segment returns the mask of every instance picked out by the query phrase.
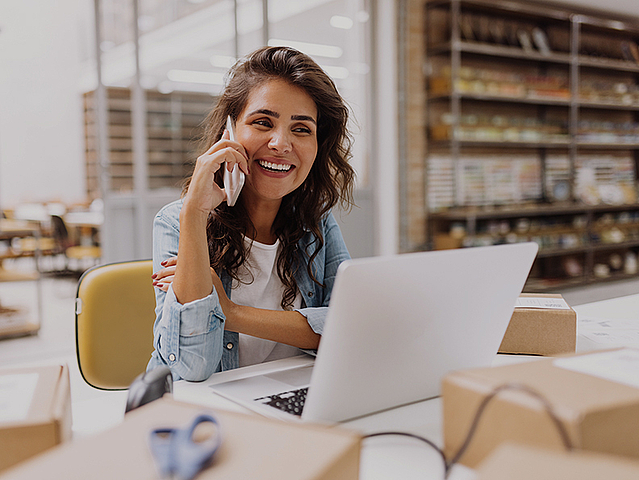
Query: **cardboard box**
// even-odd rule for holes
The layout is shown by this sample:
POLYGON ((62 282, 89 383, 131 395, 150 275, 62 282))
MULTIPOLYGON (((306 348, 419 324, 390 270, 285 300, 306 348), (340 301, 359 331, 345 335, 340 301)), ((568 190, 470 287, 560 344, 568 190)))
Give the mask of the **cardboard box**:
POLYGON ((42 452, 71 438, 71 401, 68 369, 66 365, 34 368, 6 369, 0 370, 0 471, 42 452))
POLYGON ((560 294, 522 294, 514 311, 498 352, 503 353, 547 355, 554 355, 575 352, 577 334, 576 330, 577 320, 576 312, 567 304, 560 294))
POLYGON ((463 238, 454 237, 448 234, 436 234, 434 238, 434 249, 437 250, 456 249, 462 247, 463 238))
POLYGON ((341 428, 272 420, 264 417, 209 409, 200 406, 177 402, 165 397, 128 413, 122 424, 110 430, 82 440, 65 444, 10 470, 0 477, 4 480, 44 478, 58 478, 83 480, 142 479, 158 478, 158 472, 148 444, 149 433, 152 429, 162 427, 182 427, 188 425, 198 413, 209 412, 217 416, 223 436, 222 444, 216 455, 213 465, 197 476, 197 480, 215 479, 308 480, 358 480, 361 435, 341 428))
POLYGON ((599 480, 607 478, 618 480, 639 480, 639 462, 620 457, 589 452, 559 452, 513 444, 503 444, 481 464, 477 471, 477 480, 587 480, 599 480))
POLYGON ((501 391, 486 405, 468 448, 459 461, 473 468, 502 442, 511 441, 563 451, 565 446, 557 426, 539 398, 518 388, 520 386, 531 389, 548 402, 557 419, 561 422, 573 447, 585 450, 635 457, 639 456, 639 349, 616 349, 585 354, 544 359, 500 367, 465 370, 451 373, 443 379, 442 392, 444 432, 444 447, 447 458, 454 458, 465 440, 481 403, 501 386, 509 385, 513 388, 501 391), (633 378, 637 386, 620 382, 633 378))

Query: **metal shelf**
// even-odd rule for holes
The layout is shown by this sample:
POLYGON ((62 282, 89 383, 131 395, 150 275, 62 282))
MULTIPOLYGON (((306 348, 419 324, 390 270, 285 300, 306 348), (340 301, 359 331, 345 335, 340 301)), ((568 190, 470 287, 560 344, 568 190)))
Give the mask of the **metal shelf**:
POLYGON ((496 219, 501 219, 523 217, 532 217, 581 214, 610 212, 630 210, 639 210, 639 202, 634 204, 606 205, 564 204, 556 204, 511 206, 500 208, 485 208, 469 207, 455 208, 445 211, 429 213, 429 217, 433 219, 452 221, 465 221, 469 219, 475 219, 479 220, 495 218, 496 219))
POLYGON ((629 241, 617 243, 601 243, 591 244, 590 248, 594 251, 601 251, 610 250, 625 249, 630 248, 639 247, 639 240, 634 241, 629 241))
POLYGON ((603 142, 599 143, 593 142, 579 142, 579 141, 575 144, 581 149, 595 149, 618 150, 629 150, 639 149, 639 143, 613 143, 603 142))
MULTIPOLYGON (((428 117, 435 136, 429 136, 424 148, 425 156, 447 154, 454 162, 471 154, 534 157, 543 162, 550 158, 549 152, 553 149, 570 160, 567 179, 574 186, 578 154, 589 151, 593 157, 600 151, 613 150, 637 159, 639 144, 633 136, 614 138, 614 131, 597 136, 597 130, 583 130, 584 122, 596 114, 601 121, 639 122, 639 103, 625 104, 612 95, 604 96, 607 86, 601 87, 603 101, 593 101, 580 97, 582 74, 596 78, 604 70, 616 71, 625 83, 635 86, 639 63, 621 59, 592 57, 579 52, 588 35, 595 34, 612 43, 639 39, 639 23, 630 17, 622 19, 613 15, 599 16, 594 11, 577 7, 541 6, 520 0, 435 0, 427 3, 425 25, 427 65, 448 68, 435 71, 437 82, 430 82, 438 94, 426 96, 425 106, 432 110, 428 117), (556 125, 552 120, 567 122, 559 131, 566 135, 547 136, 542 141, 503 141, 499 135, 485 136, 494 140, 473 140, 475 131, 462 131, 464 115, 483 115, 529 116, 538 124, 556 125), (475 28, 464 30, 465 14, 527 25, 551 26, 557 34, 552 38, 550 28, 546 30, 550 44, 556 50, 544 55, 535 46, 533 51, 515 46, 468 39, 490 40, 493 36, 475 28), (533 91, 537 81, 526 81, 525 76, 551 78, 561 75, 562 81, 548 86, 554 97, 528 95, 527 90, 533 91), (499 84, 501 77, 489 74, 494 70, 514 73, 522 77, 502 75, 504 81, 516 85, 531 83, 530 88, 510 88, 499 84), (459 80, 478 81, 484 85, 469 85, 463 92, 456 89, 459 80), (450 114, 450 119, 434 125, 442 114, 450 114), (477 70, 470 76, 463 76, 465 67, 477 70), (484 89, 490 80, 498 83, 490 90, 484 89), (518 96, 498 95, 502 92, 524 95, 518 96), (443 19, 448 22, 447 29, 441 28, 443 19), (607 141, 583 141, 588 138, 607 141)), ((604 213, 639 212, 639 203, 620 205, 588 205, 570 202, 540 203, 485 207, 458 207, 426 213, 428 224, 428 246, 434 246, 436 237, 446 236, 452 222, 464 222, 467 235, 472 235, 491 220, 510 222, 511 233, 518 218, 537 219, 541 224, 567 223, 565 231, 541 231, 525 235, 574 235, 570 243, 550 238, 544 245, 576 245, 568 248, 554 247, 540 249, 537 274, 550 277, 556 275, 557 258, 576 254, 583 263, 584 274, 578 278, 546 279, 530 279, 526 291, 545 291, 582 285, 608 280, 594 277, 594 264, 599 253, 614 250, 639 250, 639 239, 616 244, 593 243, 596 217, 604 213), (573 219, 583 219, 572 230, 573 219)), ((451 200, 442 194, 439 205, 465 198, 457 189, 461 183, 447 169, 438 175, 451 176, 451 200)), ((546 164, 542 163, 542 193, 545 185, 544 173, 546 164)), ((632 277, 617 273, 609 279, 619 279, 632 277)), ((526 139, 541 139, 541 136, 529 135, 526 139)), ((627 236, 634 238, 634 228, 627 236)))
POLYGON ((608 70, 615 70, 625 72, 639 72, 639 64, 630 61, 602 58, 582 56, 579 56, 578 61, 579 66, 584 67, 608 70))
POLYGON ((476 42, 464 40, 456 43, 451 42, 447 42, 429 47, 429 54, 433 55, 448 54, 454 49, 464 53, 525 60, 530 61, 548 62, 553 63, 569 65, 571 60, 570 54, 566 53, 553 52, 547 55, 536 52, 528 52, 519 47, 499 45, 482 42, 476 42))
MULTIPOLYGON (((557 21, 570 21, 570 12, 560 8, 554 8, 550 5, 545 5, 541 14, 539 6, 533 4, 521 2, 521 3, 508 0, 462 0, 461 5, 475 9, 481 9, 492 12, 515 15, 539 18, 550 19, 557 21)), ((427 3, 427 8, 447 8, 450 4, 450 0, 432 0, 427 3)))
POLYGON ((462 100, 469 100, 491 102, 520 103, 539 105, 571 106, 571 99, 560 99, 548 97, 529 97, 507 96, 480 94, 463 92, 451 93, 443 95, 433 95, 428 97, 428 101, 436 101, 449 100, 455 95, 462 100))
MULTIPOLYGON (((568 141, 562 142, 526 142, 504 141, 479 141, 457 140, 459 147, 486 147, 503 149, 512 148, 524 148, 528 149, 549 148, 568 148, 572 144, 568 141)), ((451 144, 454 140, 430 140, 431 146, 435 148, 450 148, 451 144)))
POLYGON ((639 109, 639 104, 627 104, 611 102, 599 102, 581 101, 577 103, 580 108, 589 108, 598 109, 635 111, 639 109))

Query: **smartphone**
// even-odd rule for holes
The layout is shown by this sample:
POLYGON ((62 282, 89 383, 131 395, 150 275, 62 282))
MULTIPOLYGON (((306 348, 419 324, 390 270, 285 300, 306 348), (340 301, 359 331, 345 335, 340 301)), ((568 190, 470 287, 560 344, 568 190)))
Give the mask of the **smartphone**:
MULTIPOLYGON (((245 175, 241 170, 237 164, 235 164, 233 170, 229 172, 225 164, 224 169, 224 187, 227 197, 227 206, 234 206, 244 184, 245 179, 245 175)), ((226 128, 229 132, 230 136, 230 140, 235 141, 235 135, 233 123, 229 114, 227 117, 226 128)))

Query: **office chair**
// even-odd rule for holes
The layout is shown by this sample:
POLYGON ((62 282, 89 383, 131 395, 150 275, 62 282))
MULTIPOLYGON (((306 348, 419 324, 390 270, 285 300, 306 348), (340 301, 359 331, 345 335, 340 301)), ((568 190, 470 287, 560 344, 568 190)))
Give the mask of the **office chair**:
POLYGON ((89 269, 79 279, 76 296, 76 349, 78 365, 83 378, 90 385, 98 389, 111 390, 120 390, 127 389, 136 376, 145 371, 153 349, 153 325, 155 317, 155 296, 151 278, 153 266, 151 260, 142 260, 101 265, 89 269))
POLYGON ((63 254, 65 258, 65 267, 64 272, 70 273, 74 271, 69 268, 69 260, 75 260, 77 264, 86 259, 90 259, 93 263, 98 262, 102 254, 101 248, 96 245, 75 245, 71 240, 67 226, 62 217, 58 215, 51 215, 51 219, 53 228, 53 235, 58 245, 58 253, 63 254))

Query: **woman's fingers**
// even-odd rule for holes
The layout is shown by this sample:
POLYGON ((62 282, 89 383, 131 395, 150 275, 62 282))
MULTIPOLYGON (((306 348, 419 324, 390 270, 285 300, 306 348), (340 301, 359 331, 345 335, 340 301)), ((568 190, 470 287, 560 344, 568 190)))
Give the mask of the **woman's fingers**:
POLYGON ((206 215, 226 199, 226 191, 216 183, 214 179, 216 172, 226 164, 226 168, 230 171, 238 164, 241 171, 248 175, 248 161, 244 147, 239 143, 228 139, 228 132, 225 132, 220 140, 213 145, 208 151, 198 157, 185 199, 185 204, 206 215))
POLYGON ((158 281, 163 279, 166 277, 171 276, 175 274, 176 267, 177 266, 173 265, 157 271, 152 277, 154 280, 158 281))
POLYGON ((217 164, 226 163, 230 172, 235 164, 239 164, 241 169, 245 174, 249 173, 248 169, 247 154, 244 148, 239 142, 230 140, 229 132, 225 129, 221 139, 215 143, 202 155, 198 159, 213 156, 217 153, 221 154, 223 157, 215 159, 217 164))
POLYGON ((172 266, 177 264, 178 257, 176 256, 172 256, 174 257, 170 257, 160 263, 164 267, 172 266))
POLYGON ((165 292, 168 291, 169 286, 174 280, 174 274, 165 276, 158 278, 153 280, 153 286, 165 292))
POLYGON ((152 280, 153 286, 158 288, 166 292, 169 286, 173 281, 174 276, 178 259, 176 255, 167 259, 161 262, 161 264, 164 268, 159 270, 152 275, 152 280))

